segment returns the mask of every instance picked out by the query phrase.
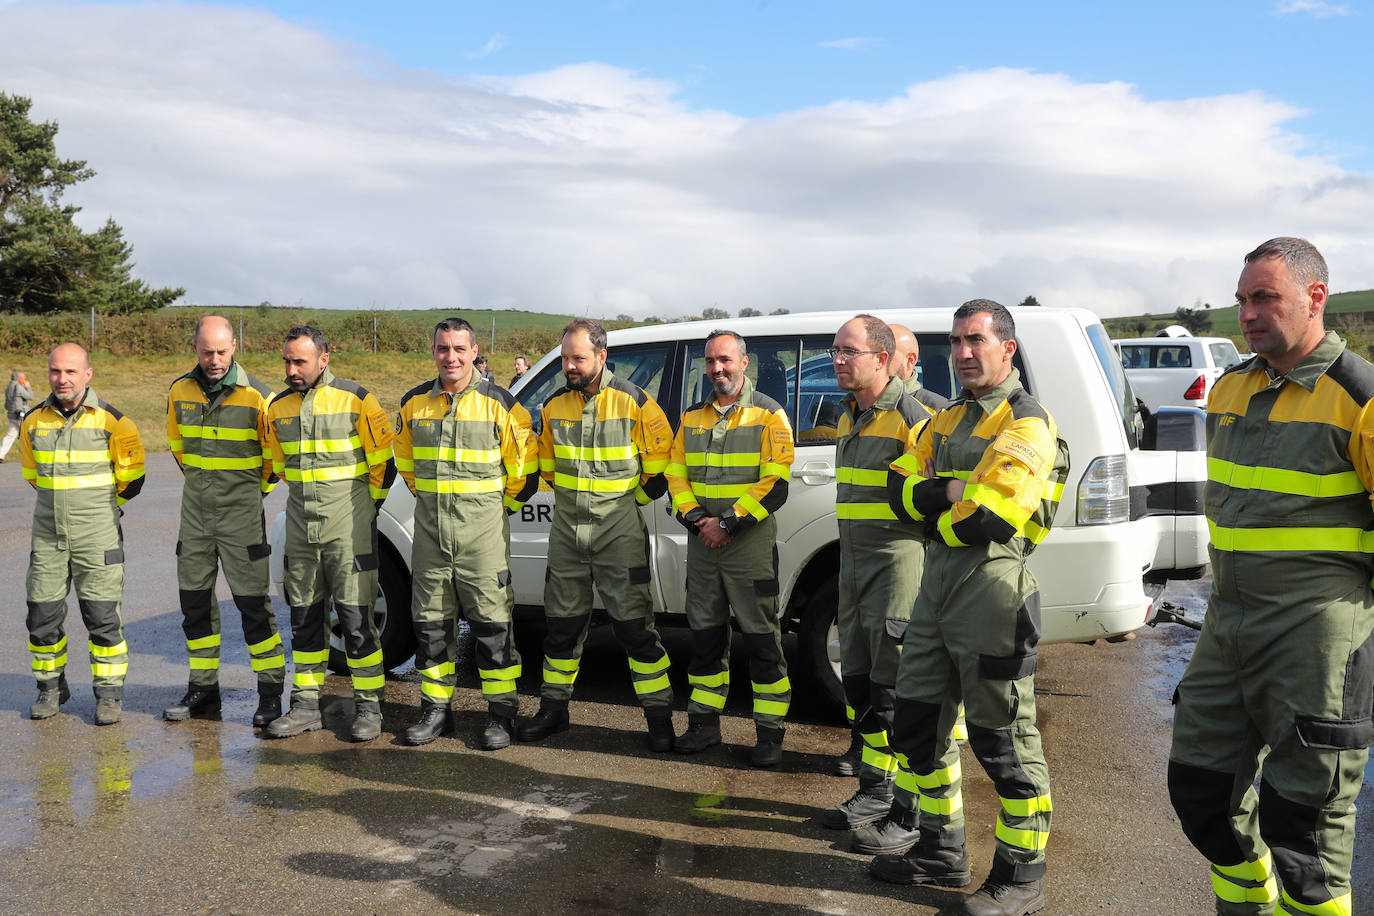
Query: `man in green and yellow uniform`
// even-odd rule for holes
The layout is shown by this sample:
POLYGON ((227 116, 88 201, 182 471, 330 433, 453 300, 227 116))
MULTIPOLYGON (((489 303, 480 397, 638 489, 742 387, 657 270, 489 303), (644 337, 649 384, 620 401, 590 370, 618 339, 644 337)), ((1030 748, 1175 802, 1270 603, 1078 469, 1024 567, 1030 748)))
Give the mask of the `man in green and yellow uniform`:
POLYGON ((1204 626, 1178 690, 1168 780, 1172 802, 1187 837, 1209 862, 1217 914, 1344 916, 1371 911, 1352 901, 1351 866, 1356 834, 1356 802, 1374 738, 1374 509, 1374 368, 1324 327, 1328 268, 1317 248, 1301 238, 1271 238, 1246 256, 1236 291, 1240 328, 1256 356, 1225 372, 1212 389, 1207 408, 1208 476, 1203 504, 1210 528, 1213 579, 1204 626))
POLYGON ((37 491, 31 538, 31 560, 26 581, 27 619, 32 665, 39 692, 28 713, 32 719, 47 719, 70 697, 65 675, 67 656, 65 625, 68 592, 74 588, 89 638, 89 654, 96 700, 95 725, 108 725, 121 721, 123 687, 128 667, 128 650, 122 627, 121 604, 124 575, 124 548, 119 507, 139 493, 144 483, 145 452, 134 422, 98 397, 88 385, 94 373, 85 350, 73 343, 58 345, 49 353, 50 396, 24 416, 19 438, 22 475, 37 491))
POLYGON ((252 668, 256 675, 259 699, 251 724, 261 728, 280 716, 285 666, 284 651, 268 595, 270 546, 266 534, 262 497, 275 485, 265 410, 272 391, 252 376, 234 359, 237 343, 228 319, 208 315, 197 322, 193 342, 198 366, 172 384, 168 397, 167 440, 184 476, 177 554, 178 586, 190 666, 188 687, 183 699, 163 710, 164 720, 177 721, 221 711, 219 678, 221 635, 219 608, 214 589, 220 567, 241 615, 252 668))
POLYGON ((508 514, 517 510, 537 487, 537 456, 525 415, 508 392, 476 373, 473 361, 478 351, 471 324, 454 316, 437 323, 431 347, 438 377, 413 388, 403 397, 393 446, 398 470, 416 498, 412 563, 412 614, 417 640, 415 667, 421 678, 422 717, 403 737, 409 745, 424 745, 452 729, 450 705, 456 684, 455 662, 458 614, 464 615, 475 640, 478 672, 490 715, 480 746, 488 751, 509 746, 518 705, 516 682, 522 669, 512 630, 513 594, 510 571, 508 514))
POLYGON ((290 712, 268 724, 263 734, 272 738, 288 737, 322 727, 319 702, 327 671, 329 652, 328 618, 331 601, 338 618, 354 690, 355 707, 350 736, 354 741, 372 740, 380 734, 385 668, 372 608, 378 591, 379 550, 375 517, 396 474, 392 453, 393 426, 374 395, 355 383, 336 378, 329 369, 329 345, 323 333, 310 326, 295 326, 287 332, 283 351, 288 389, 269 402, 268 415, 274 472, 288 483, 283 589, 291 609, 293 681, 290 712))
POLYGON ((606 364, 606 332, 598 322, 577 318, 564 328, 561 359, 567 386, 554 393, 542 407, 538 443, 539 471, 556 493, 550 532, 544 598, 546 630, 540 710, 516 732, 520 741, 537 741, 569 727, 568 707, 592 616, 593 584, 604 603, 616 636, 627 652, 634 692, 645 712, 652 750, 670 751, 674 737, 671 719, 672 691, 668 675, 669 661, 655 626, 647 532, 639 509, 667 490, 663 472, 668 463, 673 433, 662 410, 644 389, 614 376, 606 364))
POLYGON ((719 717, 729 690, 730 613, 732 609, 749 649, 756 741, 751 757, 754 766, 774 766, 780 761, 791 687, 781 646, 776 549, 776 511, 785 503, 794 453, 792 431, 782 404, 757 390, 745 374, 749 361, 744 338, 731 331, 713 331, 705 342, 704 370, 712 385, 711 397, 686 409, 674 441, 666 475, 677 517, 688 529, 686 612, 693 639, 688 730, 674 741, 676 752, 696 753, 721 742, 719 717))

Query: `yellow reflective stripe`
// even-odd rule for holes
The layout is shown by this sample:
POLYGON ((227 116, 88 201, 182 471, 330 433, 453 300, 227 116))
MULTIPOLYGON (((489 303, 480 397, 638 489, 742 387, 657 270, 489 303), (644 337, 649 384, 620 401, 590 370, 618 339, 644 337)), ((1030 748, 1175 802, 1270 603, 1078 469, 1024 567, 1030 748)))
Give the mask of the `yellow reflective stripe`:
POLYGON ((67 637, 63 636, 58 643, 50 645, 40 645, 36 644, 30 639, 28 643, 28 648, 34 652, 50 653, 59 652, 66 648, 67 644, 67 637))
POLYGON ((634 498, 637 504, 641 506, 647 505, 653 501, 644 489, 642 485, 637 485, 634 490, 634 498))
POLYGON ((575 672, 579 669, 580 659, 572 659, 554 658, 545 656, 544 661, 544 666, 566 672, 575 672))
POLYGON ((385 500, 390 488, 382 488, 369 484, 369 496, 375 501, 385 500))
POLYGON ((369 472, 369 466, 365 463, 361 462, 354 465, 308 469, 303 471, 297 468, 286 467, 282 476, 289 482, 311 482, 343 480, 366 476, 369 472))
POLYGON ((293 660, 295 664, 300 665, 321 664, 327 662, 329 653, 328 649, 313 651, 293 650, 293 660))
POLYGON ((920 810, 934 815, 948 817, 962 810, 962 796, 957 794, 947 798, 935 797, 922 793, 919 798, 919 806, 920 810))
POLYGON ((1033 510, 1017 504, 1014 500, 1005 497, 993 488, 980 484, 968 484, 964 491, 963 498, 974 502, 990 511, 1019 530, 1023 522, 1028 519, 1033 510))
POLYGON ((888 503, 839 503, 836 507, 836 519, 861 520, 890 520, 895 521, 897 516, 888 503))
POLYGON ((1317 551, 1374 553, 1374 531, 1352 528, 1287 528, 1252 528, 1240 529, 1218 527, 1209 518, 1208 523, 1212 546, 1219 550, 1260 552, 1317 551))
POLYGON ((211 426, 192 426, 180 425, 179 430, 183 438, 206 438, 222 440, 249 441, 258 439, 258 431, 256 427, 250 428, 242 428, 211 426))
POLYGON ((500 478, 481 480, 437 480, 416 476, 415 485, 417 491, 444 494, 467 494, 497 492, 504 489, 504 480, 500 478))
POLYGON ((111 461, 108 449, 88 450, 59 449, 51 451, 33 451, 32 455, 36 463, 51 463, 66 464, 107 462, 111 461))
POLYGON ((1047 795, 1021 799, 1001 797, 1000 801, 1004 809, 1009 814, 1016 817, 1029 817, 1038 813, 1048 813, 1052 811, 1051 795, 1047 795))
POLYGON ((760 462, 758 452, 685 452, 684 458, 687 465, 691 467, 750 467, 759 466, 760 462))
POLYGON ((67 662, 68 658, 66 651, 51 659, 40 660, 35 658, 32 662, 32 669, 35 671, 50 671, 61 670, 67 662))
POLYGON ((188 467, 192 467, 207 470, 259 470, 263 462, 262 455, 256 455, 249 457, 208 457, 192 453, 183 455, 183 464, 188 467))
POLYGON ((578 673, 579 659, 557 659, 544 656, 543 679, 545 683, 573 685, 578 673))
POLYGON ((184 449, 183 443, 181 439, 168 439, 169 448, 172 452, 180 454, 184 449))
POLYGON ((713 674, 703 675, 698 675, 688 674, 688 680, 690 684, 706 687, 721 687, 728 686, 729 682, 729 670, 713 674))
POLYGON ((474 463, 495 463, 501 461, 501 453, 499 448, 489 449, 458 449, 450 447, 424 447, 418 446, 413 448, 413 459, 418 460, 440 460, 453 462, 474 463))
POLYGON ((381 664, 383 656, 381 650, 379 649, 363 657, 355 659, 351 657, 347 658, 347 663, 350 668, 356 668, 367 667, 381 664))
POLYGON ((356 433, 348 438, 284 441, 280 443, 285 454, 332 453, 351 451, 362 447, 361 439, 356 433))
POLYGON ((1042 542, 1048 534, 1049 530, 1032 521, 1029 520, 1021 526, 1020 535, 1033 543, 1038 544, 1042 542))
POLYGON ((1282 894, 1282 901, 1276 911, 1279 916, 1294 916, 1294 914, 1314 914, 1314 916, 1352 916, 1352 894, 1348 892, 1342 896, 1316 904, 1305 904, 1295 900, 1284 890, 1282 894))
POLYGON ((397 470, 401 472, 413 472, 414 468, 414 460, 412 459, 396 456, 395 459, 397 470))
POLYGON ((21 466, 21 474, 24 479, 28 481, 35 481, 37 474, 36 468, 32 468, 25 466, 21 466))
POLYGON ((1260 859, 1253 861, 1246 861, 1233 866, 1211 865, 1214 871, 1226 877, 1255 882, 1261 882, 1268 879, 1272 873, 1272 854, 1267 852, 1260 859))
POLYGON ((562 473, 554 473, 554 486, 569 490, 608 493, 623 493, 633 491, 639 484, 640 476, 636 474, 628 479, 616 480, 588 479, 562 473))
POLYGON ((554 444, 554 457, 576 461, 609 461, 634 459, 636 452, 633 445, 615 446, 581 446, 554 444))
POLYGON ((443 701, 450 701, 455 691, 454 686, 441 684, 431 680, 422 680, 421 685, 421 690, 423 695, 432 699, 443 701))
POLYGON ((370 466, 375 467, 384 464, 392 458, 392 450, 390 444, 380 449, 365 454, 366 463, 370 466))
POLYGON ((668 459, 652 459, 646 456, 641 459, 643 473, 651 475, 661 473, 666 469, 668 463, 668 459))
POLYGON ((755 682, 750 682, 754 693, 775 694, 785 693, 791 690, 790 680, 786 676, 777 681, 767 684, 755 682))
POLYGON ((761 475, 766 476, 773 475, 785 481, 790 481, 790 466, 771 462, 766 462, 760 466, 760 471, 761 475))
POLYGON ((280 633, 273 633, 266 639, 254 644, 249 644, 247 647, 251 655, 261 655, 274 648, 282 644, 280 633))
POLYGON ((275 655, 266 657, 250 657, 250 666, 255 672, 285 667, 285 659, 284 655, 275 655))
POLYGON ((748 513, 758 521, 762 521, 768 516, 768 512, 758 501, 748 494, 737 497, 736 506, 744 508, 748 513))
POLYGON ((54 477, 36 476, 35 482, 39 488, 54 490, 69 490, 104 486, 108 487, 116 485, 116 478, 113 472, 86 475, 64 476, 54 477))
POLYGON ((305 672, 298 670, 293 673, 293 686, 300 687, 323 686, 326 679, 326 672, 322 671, 314 672, 305 672))
POLYGON ((691 490, 682 490, 672 495, 672 504, 674 508, 681 510, 685 507, 697 503, 691 490))
POLYGON ((220 634, 213 634, 208 636, 186 640, 187 648, 192 651, 205 648, 218 647, 221 645, 221 638, 220 634))
POLYGON ((456 668, 455 664, 451 662, 441 662, 424 669, 417 669, 417 672, 424 678, 435 680, 440 680, 446 676, 455 674, 456 668))
POLYGON ((126 483, 143 477, 145 472, 143 465, 118 469, 114 473, 115 479, 120 482, 126 483))
POLYGON ((126 641, 121 641, 121 643, 111 646, 106 647, 91 643, 89 647, 92 656, 103 658, 108 658, 117 656, 127 654, 127 645, 126 641))
POLYGON ((924 468, 917 458, 914 452, 906 452, 889 465, 891 468, 905 471, 919 480, 924 480, 924 468))
POLYGON ((790 705, 786 702, 766 700, 755 698, 753 705, 753 712, 757 714, 781 716, 786 716, 790 705))
POLYGON ((385 679, 384 675, 366 676, 364 675, 352 674, 351 677, 352 684, 355 690, 372 690, 384 688, 385 679))
POLYGON ((217 670, 220 666, 220 660, 218 656, 212 657, 191 657, 189 660, 189 670, 217 670))
POLYGON ((886 487, 887 469, 877 470, 865 468, 842 467, 836 469, 836 482, 842 484, 852 484, 860 486, 867 486, 886 487))
POLYGON ((513 513, 522 509, 523 503, 516 499, 507 495, 502 498, 503 507, 513 513))
POLYGON ((952 531, 952 512, 947 510, 940 515, 937 524, 937 528, 945 543, 950 546, 961 547, 967 545, 958 538, 952 531))
POLYGON ((1208 479, 1235 489, 1255 489, 1287 494, 1321 498, 1345 496, 1365 493, 1365 488, 1354 470, 1328 474, 1316 474, 1272 467, 1240 465, 1210 456, 1207 460, 1208 479))
POLYGON ((861 757, 862 763, 879 770, 888 773, 895 771, 897 764, 896 758, 890 754, 865 745, 862 750, 861 757))
POLYGON ((995 833, 996 837, 1003 842, 1020 849, 1038 852, 1044 850, 1047 844, 1049 832, 1030 829, 1013 828, 1005 824, 999 819, 996 826, 995 833))
POLYGON ((690 698, 692 702, 715 709, 723 709, 726 701, 726 696, 722 694, 714 693, 701 688, 693 688, 690 698))
POLYGON ((99 677, 119 677, 127 674, 128 662, 122 663, 92 663, 91 668, 93 675, 99 677))
POLYGON ((669 659, 666 653, 656 660, 651 662, 642 662, 632 658, 628 659, 629 666, 632 672, 639 674, 652 674, 667 669, 670 663, 669 659))
POLYGON ((1219 900, 1237 904, 1249 903, 1266 904, 1274 902, 1278 899, 1278 891, 1277 882, 1272 876, 1264 879, 1251 879, 1229 878, 1221 874, 1218 870, 1220 866, 1213 865, 1210 875, 1214 893, 1219 900), (1244 879, 1247 883, 1236 883, 1244 879))
POLYGON ((479 677, 484 679, 488 679, 502 681, 509 681, 518 679, 523 668, 518 664, 499 669, 478 669, 479 677))
POLYGON ((668 674, 665 673, 659 677, 646 680, 635 680, 633 683, 634 689, 637 694, 646 694, 656 692, 668 688, 670 682, 668 674))
MULTIPOLYGON (((846 712, 846 716, 851 725, 854 723, 856 717, 854 708, 846 703, 845 712, 846 712)), ((690 681, 690 674, 689 679, 690 681)))
POLYGON ((694 495, 704 498, 737 498, 748 492, 755 482, 750 482, 734 484, 707 484, 693 481, 690 486, 694 495))
POLYGON ((917 786, 924 792, 932 792, 952 785, 962 777, 961 764, 957 761, 948 767, 935 770, 928 774, 923 775, 918 773, 913 774, 917 786))
POLYGON ((541 472, 552 472, 555 470, 556 464, 555 460, 551 458, 545 458, 541 457, 537 459, 538 467, 541 472))
POLYGON ((665 468, 664 473, 668 476, 682 478, 686 478, 688 474, 686 466, 675 463, 671 463, 665 468))
POLYGON ((897 767, 894 778, 894 787, 907 793, 912 796, 919 796, 919 790, 915 783, 914 774, 907 768, 903 767, 901 758, 898 758, 896 762, 897 767))
POLYGON ((480 685, 482 694, 487 698, 498 697, 513 693, 516 689, 516 684, 510 680, 482 680, 480 685))

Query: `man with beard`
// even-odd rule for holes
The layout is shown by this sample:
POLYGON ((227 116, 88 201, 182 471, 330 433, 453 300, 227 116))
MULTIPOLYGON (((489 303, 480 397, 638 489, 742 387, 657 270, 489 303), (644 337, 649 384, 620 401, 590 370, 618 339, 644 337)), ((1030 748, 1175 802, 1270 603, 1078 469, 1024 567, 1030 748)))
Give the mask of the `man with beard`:
POLYGON ((121 721, 122 696, 129 658, 122 627, 121 602, 124 579, 124 552, 119 507, 140 493, 144 482, 145 452, 134 422, 98 397, 89 384, 93 374, 86 351, 72 342, 56 346, 49 354, 50 396, 23 419, 19 441, 22 476, 37 490, 26 588, 29 647, 39 695, 28 711, 32 720, 54 716, 70 695, 64 672, 68 655, 65 622, 68 592, 74 587, 87 631, 96 707, 93 723, 106 726, 121 721))
POLYGON ((221 631, 215 584, 221 566, 233 599, 243 619, 243 628, 258 686, 259 703, 251 724, 261 728, 280 716, 285 666, 284 652, 268 596, 270 547, 266 536, 262 497, 275 485, 266 416, 271 391, 235 361, 236 343, 229 320, 211 315, 198 320, 192 342, 198 366, 172 383, 167 400, 167 441, 185 477, 177 549, 177 579, 190 668, 187 691, 180 701, 163 709, 164 720, 181 721, 196 715, 215 715, 221 710, 219 678, 221 631))
POLYGON ((268 409, 274 472, 288 483, 283 583, 292 621, 293 686, 290 712, 268 724, 263 734, 277 739, 322 727, 319 703, 329 661, 329 611, 331 599, 343 634, 345 653, 354 688, 355 710, 349 737, 355 741, 369 741, 379 736, 385 672, 373 612, 378 586, 379 553, 375 517, 396 474, 392 453, 393 426, 375 396, 355 383, 336 378, 330 370, 329 344, 321 331, 309 326, 295 326, 286 333, 283 353, 288 389, 272 399, 268 409))
POLYGON ((539 472, 555 491, 555 506, 550 530, 545 594, 546 631, 540 709, 516 731, 520 741, 537 741, 569 727, 568 708, 592 614, 593 584, 604 603, 616 636, 627 652, 633 688, 645 712, 651 750, 670 751, 674 737, 671 716, 672 692, 668 674, 669 662, 654 623, 647 533, 639 509, 667 490, 662 474, 667 465, 673 434, 663 411, 644 389, 615 377, 606 363, 606 334, 599 322, 577 318, 565 327, 562 338, 562 363, 566 384, 543 404, 538 450, 539 472))
POLYGON ((783 406, 757 390, 744 373, 749 364, 745 340, 733 331, 716 330, 706 340, 703 365, 714 390, 706 401, 688 408, 676 434, 666 474, 678 520, 694 535, 688 542, 686 612, 693 639, 687 731, 675 740, 674 751, 694 754, 721 742, 719 717, 729 690, 730 613, 732 608, 750 651, 750 672, 757 743, 750 756, 755 767, 774 766, 781 760, 784 723, 792 695, 781 646, 776 555, 776 511, 785 503, 794 453, 792 432, 783 406))

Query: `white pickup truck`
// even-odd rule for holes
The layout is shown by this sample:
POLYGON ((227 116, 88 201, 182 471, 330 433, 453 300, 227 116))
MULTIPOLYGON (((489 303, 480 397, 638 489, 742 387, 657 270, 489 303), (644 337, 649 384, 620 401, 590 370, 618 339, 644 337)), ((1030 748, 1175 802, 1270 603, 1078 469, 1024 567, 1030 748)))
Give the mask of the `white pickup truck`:
POLYGON ((1225 338, 1184 336, 1123 339, 1112 342, 1118 348, 1128 378, 1137 397, 1153 412, 1164 406, 1193 406, 1205 410, 1211 388, 1227 367, 1240 361, 1239 353, 1231 340, 1225 338))
MULTIPOLYGON (((1014 308, 1020 346, 1015 359, 1024 384, 1050 410, 1071 450, 1071 471, 1052 531, 1030 560, 1042 588, 1042 623, 1045 642, 1088 641, 1120 635, 1146 624, 1167 578, 1196 578, 1205 572, 1207 533, 1200 506, 1205 472, 1202 413, 1194 409, 1167 410, 1141 422, 1120 359, 1098 317, 1084 310, 1014 308)), ((842 397, 825 351, 850 313, 832 312, 642 327, 610 333, 608 361, 617 375, 647 389, 674 421, 710 387, 702 372, 705 337, 717 326, 729 327, 746 337, 755 386, 787 406, 798 439, 789 500, 777 514, 779 570, 784 627, 799 636, 799 657, 793 675, 814 680, 829 697, 840 703, 836 627, 838 551, 835 511, 834 408, 842 397)), ((376 607, 387 668, 397 667, 413 652, 409 603, 413 497, 398 480, 380 514, 382 598, 376 607)), ((686 536, 664 497, 643 510, 651 544, 655 599, 662 623, 684 623, 686 536)), ((517 604, 525 611, 541 607, 553 494, 543 488, 511 521, 511 564, 517 604)), ((877 312, 884 320, 909 326, 919 337, 923 385, 946 396, 954 394, 949 355, 950 308, 877 312)), ((564 383, 556 350, 543 357, 513 391, 536 419, 541 404, 564 383)), ((279 581, 283 526, 279 518, 273 532, 274 577, 279 581)))

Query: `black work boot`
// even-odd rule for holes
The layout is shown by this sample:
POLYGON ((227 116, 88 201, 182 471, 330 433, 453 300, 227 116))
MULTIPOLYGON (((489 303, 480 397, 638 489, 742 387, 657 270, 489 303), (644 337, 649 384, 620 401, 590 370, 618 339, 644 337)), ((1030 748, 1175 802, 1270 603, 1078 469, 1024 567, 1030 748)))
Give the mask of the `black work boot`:
POLYGON ((756 723, 756 744, 751 753, 751 762, 754 767, 765 768, 777 765, 782 760, 782 746, 785 730, 780 727, 767 726, 756 723))
POLYGON ((890 883, 910 885, 928 885, 944 887, 964 887, 970 883, 971 878, 963 831, 959 830, 943 836, 932 831, 921 831, 919 841, 904 855, 879 855, 868 865, 871 876, 890 883))
POLYGON ((425 745, 452 730, 452 716, 450 708, 446 705, 423 703, 421 719, 405 731, 403 739, 406 744, 413 746, 425 745))
POLYGON ((380 711, 380 705, 378 701, 355 701, 355 711, 350 730, 350 740, 357 742, 364 742, 373 740, 381 734, 382 724, 382 715, 380 711))
POLYGON ((164 708, 162 715, 165 721, 185 721, 194 715, 209 716, 217 716, 221 710, 221 696, 218 685, 189 685, 185 694, 179 702, 164 708))
POLYGON ((39 720, 49 718, 57 714, 60 705, 70 700, 70 693, 64 674, 55 682, 42 682, 39 687, 39 692, 35 702, 30 706, 29 715, 30 719, 39 720))
POLYGON ((701 714, 689 713, 687 730, 673 741, 672 748, 675 752, 683 754, 694 754, 721 743, 722 738, 719 726, 719 716, 714 714, 701 714))
POLYGON ((553 734, 566 730, 571 723, 566 703, 544 700, 535 716, 521 725, 517 731, 517 739, 523 742, 539 741, 553 734))
POLYGON ((306 731, 322 729, 322 721, 317 701, 308 701, 294 700, 288 714, 271 721, 260 734, 264 737, 273 738, 284 738, 298 735, 306 731))
POLYGON ((98 697, 94 717, 94 725, 103 726, 115 724, 122 720, 122 697, 98 697))
POLYGON ((845 777, 852 777, 857 774, 862 758, 863 741, 856 727, 851 729, 851 743, 848 749, 831 760, 831 771, 833 775, 845 777))
POLYGON ((1028 916, 1042 910, 1046 903, 1041 880, 1024 883, 1007 883, 990 876, 975 893, 964 900, 961 908, 955 912, 964 916, 1028 916))
POLYGON ((903 809, 894 804, 883 819, 855 829, 851 837, 851 849, 855 852, 871 855, 893 854, 902 855, 919 841, 918 816, 916 811, 903 809))
POLYGON ((668 713, 656 714, 646 714, 646 719, 648 734, 648 745, 651 751, 660 752, 667 752, 673 750, 676 737, 671 717, 668 713))
POLYGON ((821 812, 819 819, 822 826, 831 829, 845 829, 852 830, 881 820, 886 817, 892 806, 894 800, 890 783, 882 782, 875 786, 861 788, 847 800, 821 812))
POLYGON ((283 684, 259 683, 259 702, 252 718, 252 727, 261 728, 280 717, 282 712, 282 700, 283 684))
POLYGON ((479 748, 484 751, 490 751, 502 749, 510 746, 514 729, 514 716, 505 716, 495 712, 490 712, 487 725, 483 733, 479 748))

